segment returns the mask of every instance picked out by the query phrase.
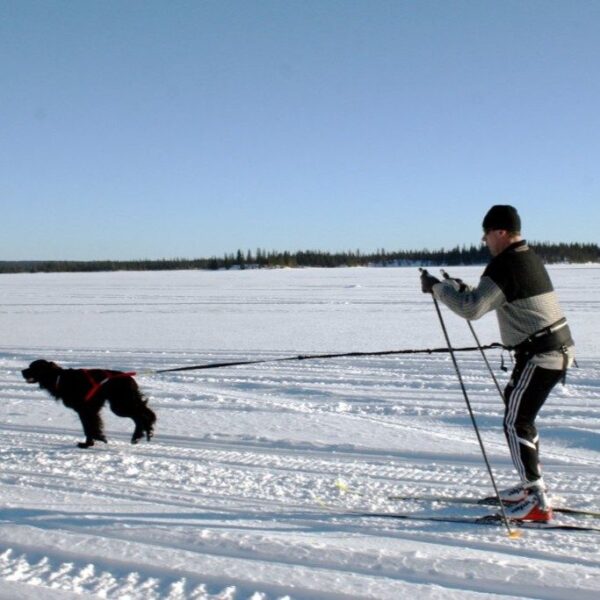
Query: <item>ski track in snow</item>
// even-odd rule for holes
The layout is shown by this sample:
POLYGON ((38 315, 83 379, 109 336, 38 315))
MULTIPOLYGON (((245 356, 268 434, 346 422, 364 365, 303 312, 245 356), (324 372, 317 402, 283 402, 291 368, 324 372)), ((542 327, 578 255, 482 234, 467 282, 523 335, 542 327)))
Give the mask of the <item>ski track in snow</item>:
MULTIPOLYGON (((131 351, 119 336, 121 319, 142 297, 141 314, 152 320, 173 306, 180 310, 213 310, 214 327, 224 330, 240 309, 247 310, 243 338, 260 337, 271 323, 267 313, 257 320, 256 310, 268 303, 307 329, 320 319, 313 337, 331 320, 330 306, 349 317, 361 335, 371 334, 382 320, 409 328, 416 318, 428 322, 435 318, 428 303, 405 315, 391 299, 409 297, 416 285, 413 270, 350 270, 239 274, 241 283, 228 276, 224 288, 200 287, 198 305, 190 301, 182 282, 206 280, 196 273, 171 275, 180 285, 166 291, 156 274, 134 274, 130 290, 122 274, 8 278, 10 285, 0 288, 0 325, 31 315, 37 328, 48 311, 53 317, 45 337, 54 340, 53 327, 65 327, 65 344, 0 345, 0 598, 221 599, 225 600, 455 598, 596 598, 600 589, 599 533, 525 531, 519 540, 510 540, 502 527, 368 518, 349 514, 363 510, 472 515, 485 514, 486 508, 445 506, 441 503, 387 500, 393 494, 488 495, 492 490, 449 357, 442 354, 288 362, 158 375, 148 371, 188 364, 288 356, 296 330, 260 351, 212 346, 177 351, 176 340, 166 339, 166 351, 156 344, 152 333, 141 333, 131 351), (20 369, 42 355, 66 367, 99 366, 139 370, 138 380, 160 418, 153 442, 130 446, 131 423, 103 410, 109 444, 82 451, 74 446, 83 436, 76 415, 21 378, 20 369), (68 333, 73 304, 99 316, 109 304, 114 319, 115 347, 76 345, 77 334, 68 333), (50 284, 45 303, 37 304, 39 280, 50 284), (161 303, 152 304, 156 289, 161 303)), ((579 368, 569 371, 568 385, 557 389, 538 418, 546 477, 557 503, 599 510, 600 369, 594 344, 599 325, 574 332, 580 351, 579 368)), ((499 485, 511 485, 514 475, 501 428, 501 401, 479 356, 465 353, 458 357, 499 485)), ((565 311, 578 322, 578 304, 569 305, 570 288, 579 276, 596 282, 579 309, 587 313, 600 304, 598 268, 556 270, 554 282, 564 285, 565 311)), ((439 338, 426 329, 391 347, 440 347, 439 338)), ((499 351, 488 353, 501 382, 499 351)), ((479 270, 464 268, 459 274, 472 281, 479 270)), ((494 321, 481 328, 494 341, 494 321)), ((344 348, 351 333, 334 335, 344 348)), ((561 522, 582 523, 574 517, 561 517, 561 522)), ((465 325, 449 317, 450 327, 465 325)))

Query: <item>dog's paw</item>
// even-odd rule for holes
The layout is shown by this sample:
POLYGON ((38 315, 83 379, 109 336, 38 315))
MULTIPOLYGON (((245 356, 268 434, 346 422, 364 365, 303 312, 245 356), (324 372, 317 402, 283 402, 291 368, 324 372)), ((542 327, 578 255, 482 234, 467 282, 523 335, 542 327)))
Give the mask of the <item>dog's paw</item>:
POLYGON ((131 441, 132 444, 136 444, 145 437, 149 442, 153 436, 154 432, 153 427, 145 428, 141 427, 137 427, 134 432, 131 441))
POLYGON ((87 440, 84 442, 79 442, 77 445, 77 447, 83 449, 88 448, 94 445, 94 441, 92 440, 87 440))

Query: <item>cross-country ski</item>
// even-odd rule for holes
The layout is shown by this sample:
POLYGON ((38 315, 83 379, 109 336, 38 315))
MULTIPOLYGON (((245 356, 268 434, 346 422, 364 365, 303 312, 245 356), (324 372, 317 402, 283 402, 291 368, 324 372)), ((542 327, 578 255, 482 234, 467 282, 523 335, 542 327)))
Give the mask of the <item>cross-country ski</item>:
MULTIPOLYGON (((497 513, 491 513, 479 517, 457 516, 423 515, 412 513, 384 512, 357 512, 355 516, 388 519, 393 519, 415 521, 426 521, 444 523, 452 523, 472 525, 486 525, 503 526, 503 521, 502 516, 497 513)), ((591 532, 600 532, 600 527, 552 522, 544 523, 544 522, 510 521, 510 527, 521 529, 568 531, 591 532)))
MULTIPOLYGON (((413 501, 468 505, 479 506, 498 506, 498 501, 496 497, 492 496, 483 497, 479 498, 466 496, 458 496, 454 497, 441 495, 409 495, 393 494, 388 496, 388 500, 395 501, 413 501)), ((600 512, 591 510, 552 505, 555 513, 600 519, 600 512)))

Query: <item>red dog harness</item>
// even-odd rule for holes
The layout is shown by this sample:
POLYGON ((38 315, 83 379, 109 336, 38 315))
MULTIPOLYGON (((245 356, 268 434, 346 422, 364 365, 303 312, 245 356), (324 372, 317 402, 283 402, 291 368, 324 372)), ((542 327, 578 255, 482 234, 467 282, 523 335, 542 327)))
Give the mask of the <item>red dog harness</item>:
POLYGON ((89 382, 91 387, 84 399, 86 401, 90 401, 98 392, 104 384, 113 379, 124 377, 132 377, 137 374, 134 372, 128 372, 116 373, 108 371, 99 372, 105 376, 101 381, 96 381, 88 369, 82 369, 89 382))

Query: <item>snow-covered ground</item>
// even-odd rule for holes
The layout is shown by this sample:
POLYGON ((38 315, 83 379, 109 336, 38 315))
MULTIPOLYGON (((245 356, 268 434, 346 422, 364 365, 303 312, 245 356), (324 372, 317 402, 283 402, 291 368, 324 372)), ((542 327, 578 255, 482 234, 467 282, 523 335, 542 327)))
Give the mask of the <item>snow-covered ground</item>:
MULTIPOLYGON (((127 599, 342 599, 597 598, 600 591, 600 533, 525 531, 520 539, 510 539, 503 527, 358 517, 349 512, 368 509, 446 515, 480 515, 485 509, 386 499, 391 494, 489 494, 492 489, 449 356, 424 354, 267 363, 253 366, 159 374, 153 370, 225 360, 279 358, 295 354, 439 347, 445 345, 430 297, 420 293, 417 269, 370 269, 10 275, 0 275, 0 598, 22 599, 92 597, 127 599), (20 370, 35 358, 48 358, 68 367, 101 367, 134 370, 159 419, 153 442, 130 446, 131 423, 104 411, 109 444, 82 451, 74 445, 83 438, 76 415, 21 378, 20 370)), ((558 386, 539 418, 545 474, 554 502, 600 510, 600 266, 550 268, 577 343, 579 368, 570 371, 566 387, 558 386)), ((499 486, 515 482, 501 427, 501 402, 478 353, 460 353, 459 360, 499 486)), ((473 344, 466 324, 443 309, 455 345, 473 344)), ((499 341, 493 314, 474 324, 483 344, 499 341)), ((474 283, 482 268, 460 268, 451 271, 474 283)), ((499 350, 488 355, 503 384, 499 350)))

